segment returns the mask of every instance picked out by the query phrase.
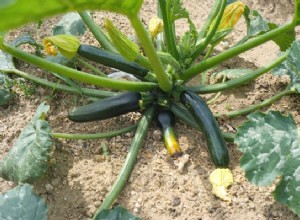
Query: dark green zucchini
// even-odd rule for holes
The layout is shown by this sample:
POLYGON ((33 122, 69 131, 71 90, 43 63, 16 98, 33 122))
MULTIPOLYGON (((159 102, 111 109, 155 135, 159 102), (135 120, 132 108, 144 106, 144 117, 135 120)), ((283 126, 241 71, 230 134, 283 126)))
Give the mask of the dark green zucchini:
POLYGON ((184 91, 186 92, 181 93, 180 98, 181 101, 186 107, 190 112, 201 129, 203 131, 213 163, 218 167, 228 167, 229 163, 229 156, 226 144, 219 127, 212 113, 204 100, 198 95, 194 93, 189 91, 184 91))
POLYGON ((134 75, 139 78, 144 77, 146 76, 149 71, 145 68, 141 67, 141 66, 134 62, 129 62, 124 59, 121 55, 109 52, 106 51, 96 47, 88 45, 80 45, 80 46, 77 52, 80 56, 89 60, 92 61, 102 64, 109 67, 115 68, 120 70, 134 75))
POLYGON ((182 153, 177 140, 176 137, 173 127, 175 123, 175 117, 173 113, 171 111, 167 110, 162 110, 158 112, 157 117, 157 123, 160 128, 161 128, 165 145, 170 155, 176 157, 181 155, 182 153))
POLYGON ((103 99, 87 105, 81 106, 69 113, 68 118, 75 122, 86 122, 93 121, 102 120, 110 118, 124 114, 130 112, 140 110, 139 101, 141 98, 141 94, 137 92, 127 92, 121 94, 103 99))

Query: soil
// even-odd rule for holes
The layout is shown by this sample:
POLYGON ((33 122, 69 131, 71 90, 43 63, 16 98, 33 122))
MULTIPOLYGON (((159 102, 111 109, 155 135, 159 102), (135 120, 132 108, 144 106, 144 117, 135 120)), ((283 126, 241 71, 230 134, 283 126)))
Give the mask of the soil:
MULTIPOLYGON (((184 163, 184 168, 178 166, 178 162, 170 157, 163 145, 160 132, 153 122, 151 126, 137 160, 133 173, 115 204, 120 204, 124 206, 136 215, 146 220, 164 219, 191 220, 235 220, 239 219, 248 220, 256 219, 263 220, 295 220, 300 219, 288 209, 274 201, 272 195, 275 185, 268 187, 260 187, 250 184, 239 167, 239 159, 242 155, 235 144, 228 144, 230 155, 230 166, 234 176, 234 183, 229 191, 232 201, 229 205, 212 195, 208 177, 214 166, 209 157, 203 135, 178 120, 176 127, 176 132, 181 146, 188 158, 184 163)), ((80 219, 92 217, 110 189, 122 166, 135 132, 130 132, 113 138, 97 140, 72 140, 56 139, 54 152, 50 168, 43 179, 34 184, 35 191, 45 199, 48 205, 49 220, 80 219), (106 160, 102 153, 101 146, 104 142, 110 152, 110 160, 106 160)), ((81 133, 92 133, 108 131, 128 126, 138 121, 140 117, 140 113, 134 113, 99 122, 76 124, 67 119, 67 114, 76 104, 81 105, 87 101, 83 98, 59 92, 52 93, 49 89, 36 85, 34 94, 27 97, 22 89, 15 86, 14 90, 16 94, 14 102, 6 108, 0 107, 0 158, 3 158, 13 145, 21 131, 27 124, 33 115, 37 107, 42 101, 46 101, 51 107, 48 118, 54 132, 81 133)), ((221 94, 217 101, 210 106, 214 113, 240 109, 255 103, 262 101, 284 89, 288 82, 287 77, 276 77, 269 73, 248 84, 221 94)), ((273 42, 269 42, 259 47, 243 54, 236 58, 222 64, 222 68, 239 68, 244 67, 254 69, 271 61, 276 57, 279 49, 273 42)), ((255 1, 245 0, 250 8, 259 10, 264 17, 278 24, 282 24, 292 18, 293 6, 290 0, 273 0, 255 1)), ((300 122, 300 102, 298 96, 288 96, 261 110, 278 110, 284 114, 291 113, 299 126, 300 122)), ((213 1, 207 0, 200 1, 191 0, 183 2, 199 29, 203 24, 213 1)), ((108 16, 127 33, 131 34, 128 21, 124 17, 108 13, 97 12, 93 16, 98 24, 103 25, 103 18, 108 16)), ((241 39, 245 32, 245 24, 241 20, 228 40, 216 49, 221 51, 241 39)), ((230 119, 224 118, 218 120, 223 131, 235 131, 237 126, 246 120, 246 116, 230 119)), ((140 14, 145 24, 155 15, 156 5, 155 0, 146 0, 140 14)), ((49 33, 60 17, 55 17, 44 22, 40 31, 40 40, 49 33)), ((19 68, 26 72, 42 75, 51 78, 40 69, 18 61, 19 68)), ((10 33, 9 40, 24 32, 35 34, 35 25, 29 25, 21 29, 10 33)), ((4 192, 14 187, 14 183, 0 179, 0 192, 4 192)), ((81 39, 85 43, 97 45, 88 31, 81 39)), ((183 21, 179 21, 177 30, 179 34, 184 32, 188 25, 183 21)), ((33 86, 30 82, 26 82, 29 88, 33 86)), ((205 96, 208 100, 213 96, 205 96)), ((30 51, 30 47, 23 48, 30 51)))

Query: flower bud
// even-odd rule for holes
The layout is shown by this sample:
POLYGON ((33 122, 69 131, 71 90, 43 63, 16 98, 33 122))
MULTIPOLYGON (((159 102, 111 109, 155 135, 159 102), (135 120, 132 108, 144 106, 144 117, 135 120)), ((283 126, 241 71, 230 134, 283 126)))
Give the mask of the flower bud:
POLYGON ((225 9, 220 23, 218 27, 218 31, 226 29, 230 29, 233 28, 236 23, 237 23, 244 11, 245 7, 244 3, 241 2, 241 1, 237 1, 228 5, 227 5, 225 9))
POLYGON ((152 37, 156 37, 157 35, 163 31, 164 23, 163 25, 163 20, 156 16, 157 17, 154 17, 150 20, 148 28, 150 33, 152 37))
POLYGON ((57 55, 58 51, 64 56, 68 58, 72 58, 76 56, 78 48, 80 47, 80 43, 79 39, 72 35, 62 34, 63 35, 58 35, 47 37, 43 39, 44 51, 45 49, 46 54, 50 55, 55 56, 57 55))
POLYGON ((114 45, 122 56, 129 61, 134 61, 137 57, 139 54, 139 49, 138 45, 133 42, 125 35, 108 19, 106 19, 105 22, 105 27, 110 37, 110 38, 114 45))

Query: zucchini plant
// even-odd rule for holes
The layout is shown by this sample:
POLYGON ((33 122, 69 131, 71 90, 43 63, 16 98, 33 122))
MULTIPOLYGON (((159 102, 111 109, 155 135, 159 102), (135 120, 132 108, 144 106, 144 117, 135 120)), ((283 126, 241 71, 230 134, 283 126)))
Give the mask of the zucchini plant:
MULTIPOLYGON (((0 198, 0 217, 10 219, 12 212, 1 212, 1 209, 11 202, 4 199, 15 194, 15 190, 26 190, 26 195, 37 200, 28 184, 44 175, 47 170, 47 164, 51 157, 51 142, 53 138, 80 138, 87 139, 111 137, 135 129, 135 135, 126 160, 117 180, 95 215, 93 219, 103 219, 121 191, 129 177, 134 165, 139 150, 152 120, 155 120, 162 131, 163 139, 170 155, 176 159, 183 153, 176 139, 174 123, 179 119, 195 129, 203 132, 211 159, 217 170, 211 177, 215 195, 228 201, 228 197, 223 190, 233 182, 230 170, 230 158, 225 141, 235 142, 244 154, 240 162, 249 180, 257 185, 270 185, 277 176, 281 176, 281 180, 274 192, 274 198, 300 216, 300 200, 298 191, 300 187, 300 155, 299 130, 291 116, 284 116, 277 112, 262 113, 258 112, 248 115, 248 120, 238 129, 237 134, 222 132, 215 117, 201 94, 218 93, 242 85, 272 70, 278 75, 289 75, 291 82, 286 90, 258 104, 226 114, 230 117, 248 114, 270 104, 286 95, 299 94, 300 88, 300 65, 299 61, 300 42, 295 40, 295 28, 300 22, 300 0, 294 0, 294 19, 281 27, 262 18, 259 14, 240 1, 216 0, 204 26, 198 30, 180 0, 157 0, 158 12, 156 17, 150 21, 148 31, 144 26, 138 16, 143 0, 123 0, 67 1, 57 2, 46 0, 42 6, 38 0, 29 2, 8 0, 0 2, 0 16, 10 18, 0 24, 0 49, 7 55, 27 62, 53 73, 64 80, 68 85, 55 83, 19 70, 13 64, 0 66, 2 74, 15 74, 39 84, 63 91, 103 99, 93 103, 79 107, 69 113, 68 118, 75 122, 84 122, 101 120, 118 116, 133 111, 141 111, 143 115, 138 124, 133 126, 109 133, 93 134, 77 134, 53 133, 45 117, 49 106, 41 104, 36 114, 26 129, 22 132, 18 141, 4 159, 0 161, 0 174, 2 178, 23 184, 0 198), (45 38, 37 48, 44 48, 46 55, 60 55, 75 62, 82 62, 99 74, 92 74, 46 59, 42 53, 32 54, 5 40, 6 32, 29 22, 37 21, 43 17, 76 10, 101 46, 96 47, 82 43, 71 33, 63 33, 45 38), (280 47, 282 52, 276 60, 267 66, 252 70, 232 70, 232 72, 246 72, 231 80, 213 84, 207 84, 207 70, 214 68, 223 62, 271 40, 280 47), (118 13, 126 16, 130 22, 141 45, 132 41, 117 28, 110 20, 105 19, 104 30, 95 24, 86 10, 104 10, 118 13), (222 52, 216 54, 212 53, 217 45, 233 30, 234 26, 243 15, 248 29, 247 35, 237 44, 222 52), (88 60, 123 71, 136 77, 138 81, 112 79, 83 60, 88 60), (190 29, 177 40, 175 20, 186 19, 190 29), (80 82, 97 86, 98 89, 79 88, 71 84, 70 79, 80 82), (197 86, 187 83, 193 78, 200 75, 203 80, 197 86)), ((34 206, 35 210, 45 217, 45 203, 40 206, 34 206)))

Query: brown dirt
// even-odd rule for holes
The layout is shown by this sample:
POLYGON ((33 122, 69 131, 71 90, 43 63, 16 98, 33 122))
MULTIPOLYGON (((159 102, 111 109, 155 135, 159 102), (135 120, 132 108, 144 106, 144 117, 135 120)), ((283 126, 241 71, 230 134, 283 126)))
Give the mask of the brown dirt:
MULTIPOLYGON (((239 167, 239 159, 242 155, 234 144, 228 144, 231 160, 230 164, 234 177, 234 183, 229 192, 232 199, 231 205, 223 202, 212 195, 208 175, 214 168, 207 152, 203 135, 179 121, 176 125, 176 131, 181 146, 185 153, 189 155, 189 159, 182 170, 178 169, 174 160, 169 157, 160 137, 160 133, 153 123, 138 157, 134 170, 125 188, 115 204, 121 204, 143 219, 161 219, 218 220, 239 219, 248 220, 252 219, 267 220, 295 220, 300 219, 286 208, 275 202, 271 195, 275 185, 268 187, 259 187, 251 185, 246 179, 243 172, 239 167)), ((46 199, 48 206, 50 220, 71 219, 83 219, 92 216, 103 200, 117 176, 125 159, 127 151, 134 135, 134 131, 114 138, 102 140, 55 140, 56 147, 50 169, 43 179, 34 184, 35 191, 46 199), (111 161, 106 161, 101 154, 101 143, 106 144, 111 153, 111 161)), ((0 159, 6 154, 14 143, 20 132, 26 125, 41 102, 46 101, 51 107, 49 119, 54 132, 83 133, 92 133, 112 130, 130 125, 136 122, 141 117, 138 113, 122 116, 105 121, 80 124, 75 124, 67 119, 67 113, 76 103, 81 104, 84 100, 80 97, 57 92, 53 96, 50 90, 37 86, 36 93, 26 98, 23 91, 15 87, 16 97, 14 103, 7 108, 0 108, 0 159)), ((211 107, 214 112, 225 112, 242 108, 263 100, 284 89, 287 82, 286 78, 275 77, 270 74, 266 74, 249 84, 223 93, 220 97, 211 107)), ((277 56, 278 48, 274 43, 270 42, 223 64, 224 68, 234 68, 241 67, 254 68, 267 63, 277 56)), ((248 5, 252 8, 258 9, 267 18, 280 25, 291 18, 293 7, 290 0, 264 1, 247 1, 248 5)), ((284 113, 291 112, 299 126, 300 122, 300 113, 299 97, 291 96, 282 99, 264 110, 278 110, 284 113)), ((212 1, 201 1, 192 0, 184 2, 197 26, 201 27, 208 13, 207 9, 211 7, 212 1)), ((97 23, 102 24, 103 18, 109 16, 128 33, 128 21, 124 18, 113 14, 95 13, 97 23)), ((156 1, 148 0, 144 5, 141 14, 145 23, 155 15, 156 1)), ((245 120, 244 116, 232 120, 224 119, 219 121, 223 130, 232 131, 245 120)), ((241 21, 228 41, 229 45, 241 38, 245 32, 245 26, 241 21)), ((49 34, 52 26, 56 23, 57 17, 44 23, 41 30, 41 38, 49 34)), ((20 68, 25 71, 39 74, 43 71, 30 65, 19 63, 20 68)), ((0 179, 0 192, 4 192, 14 187, 13 183, 0 179)), ((16 32, 11 33, 9 38, 13 38, 23 31, 34 33, 34 26, 30 25, 16 32)), ((97 45, 91 34, 87 33, 81 39, 86 43, 97 45)), ((178 33, 182 33, 186 27, 185 23, 180 21, 178 33)), ((224 50, 221 45, 217 50, 224 50)))

